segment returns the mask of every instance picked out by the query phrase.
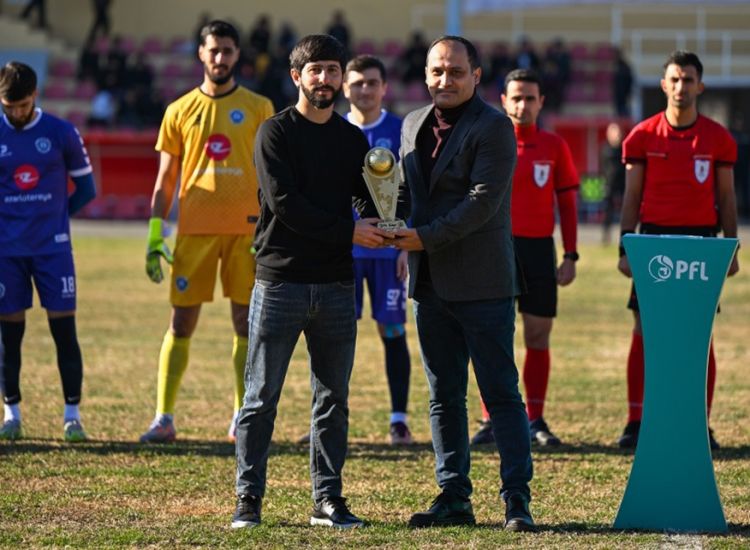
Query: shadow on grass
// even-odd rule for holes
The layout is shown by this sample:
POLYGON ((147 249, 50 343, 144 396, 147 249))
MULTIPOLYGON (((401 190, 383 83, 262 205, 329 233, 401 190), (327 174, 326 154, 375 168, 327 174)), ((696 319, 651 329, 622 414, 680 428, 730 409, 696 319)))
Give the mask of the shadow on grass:
MULTIPOLYGON (((101 455, 122 454, 170 456, 186 455, 227 457, 235 455, 235 446, 228 441, 181 439, 171 444, 143 444, 133 441, 116 441, 94 440, 76 444, 65 443, 57 439, 25 439, 20 441, 0 443, 0 456, 18 455, 31 453, 35 454, 66 451, 101 455)), ((412 459, 421 459, 425 455, 431 455, 433 451, 432 443, 420 443, 404 446, 393 446, 387 443, 360 442, 356 441, 349 441, 348 458, 361 460, 372 459, 396 461, 412 459)), ((532 446, 532 452, 536 460, 554 459, 563 461, 566 454, 572 456, 601 454, 608 455, 633 455, 633 450, 619 448, 615 446, 595 444, 582 444, 580 445, 563 445, 553 448, 532 446)), ((308 455, 309 445, 286 441, 272 442, 269 455, 308 455)), ((714 452, 714 461, 730 461, 750 458, 750 444, 734 447, 726 447, 714 452)), ((473 455, 497 454, 497 449, 492 445, 484 445, 470 448, 473 455)))

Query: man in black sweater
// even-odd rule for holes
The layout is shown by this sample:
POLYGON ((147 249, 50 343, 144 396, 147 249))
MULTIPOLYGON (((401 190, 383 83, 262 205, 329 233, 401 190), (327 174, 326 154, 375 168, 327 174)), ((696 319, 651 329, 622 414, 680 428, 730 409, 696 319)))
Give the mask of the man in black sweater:
POLYGON ((253 527, 260 523, 269 447, 280 394, 293 350, 301 333, 305 334, 310 360, 313 397, 310 445, 310 460, 314 505, 310 524, 344 528, 359 527, 364 523, 350 512, 341 493, 341 473, 346 456, 348 421, 348 387, 354 356, 356 330, 352 243, 373 247, 382 246, 390 235, 376 227, 377 218, 367 216, 375 212, 362 176, 362 166, 369 147, 364 134, 333 111, 333 105, 342 85, 345 56, 343 46, 330 35, 311 35, 302 39, 290 54, 291 76, 298 89, 298 102, 264 122, 256 137, 255 160, 260 190, 260 216, 256 230, 256 281, 251 299, 249 319, 249 348, 245 374, 246 391, 237 429, 237 508, 232 520, 232 528, 253 527), (354 222, 351 213, 353 203, 363 219, 354 222))

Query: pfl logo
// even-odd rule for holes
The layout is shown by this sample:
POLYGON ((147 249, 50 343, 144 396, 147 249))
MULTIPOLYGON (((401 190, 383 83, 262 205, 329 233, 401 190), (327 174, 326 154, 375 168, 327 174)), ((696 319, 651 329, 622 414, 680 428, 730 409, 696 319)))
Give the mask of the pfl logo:
POLYGON ((208 157, 215 161, 221 161, 227 158, 231 151, 231 143, 229 139, 222 134, 214 134, 209 136, 207 140, 205 150, 208 157))
POLYGON ((681 279, 708 281, 708 277, 706 273, 706 266, 705 262, 692 260, 692 261, 678 260, 674 261, 666 255, 657 255, 650 260, 648 268, 650 274, 656 282, 664 282, 673 277, 677 280, 683 280, 681 279))
POLYGON ((13 177, 17 187, 23 191, 27 191, 37 187, 39 180, 39 172, 33 165, 25 164, 18 167, 14 172, 13 177))

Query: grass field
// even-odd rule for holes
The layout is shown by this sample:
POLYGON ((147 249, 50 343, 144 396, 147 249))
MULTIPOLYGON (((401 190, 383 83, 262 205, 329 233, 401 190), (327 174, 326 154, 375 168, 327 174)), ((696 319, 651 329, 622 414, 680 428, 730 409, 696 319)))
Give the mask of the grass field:
MULTIPOLYGON (((505 546, 544 548, 750 548, 750 309, 750 254, 742 248, 741 273, 726 284, 715 329, 719 377, 711 424, 722 447, 715 455, 715 470, 730 530, 727 536, 682 536, 659 533, 623 533, 611 529, 632 463, 632 453, 619 451, 614 444, 625 422, 625 367, 631 320, 624 303, 629 283, 615 271, 615 247, 583 243, 577 282, 561 292, 560 314, 553 335, 553 370, 545 416, 566 445, 553 451, 535 449, 532 511, 541 528, 538 534, 508 534, 501 530, 503 509, 498 497, 498 456, 488 448, 473 452, 474 507, 479 527, 411 530, 405 526, 410 514, 426 507, 437 492, 427 416, 427 392, 412 323, 408 329, 413 365, 409 423, 419 444, 409 448, 391 448, 387 443, 389 405, 381 345, 371 320, 361 322, 356 360, 351 387, 350 450, 344 473, 345 493, 354 512, 372 523, 367 529, 343 533, 307 526, 311 507, 307 448, 293 442, 306 431, 309 419, 309 375, 303 346, 296 351, 281 401, 271 453, 262 527, 241 533, 228 528, 234 505, 234 447, 224 439, 232 408, 229 304, 221 299, 205 306, 191 349, 191 359, 177 404, 178 443, 166 446, 143 446, 135 442, 154 415, 157 353, 169 318, 166 286, 150 284, 143 271, 144 237, 131 231, 104 237, 85 231, 75 237, 79 295, 78 328, 85 361, 83 420, 92 441, 74 446, 62 444, 62 399, 51 337, 42 311, 37 307, 28 314, 22 376, 24 426, 28 438, 13 444, 0 443, 0 547, 149 547, 482 548, 505 546)), ((470 418, 480 418, 474 381, 470 382, 470 418)), ((522 349, 517 345, 517 362, 522 362, 522 349)))

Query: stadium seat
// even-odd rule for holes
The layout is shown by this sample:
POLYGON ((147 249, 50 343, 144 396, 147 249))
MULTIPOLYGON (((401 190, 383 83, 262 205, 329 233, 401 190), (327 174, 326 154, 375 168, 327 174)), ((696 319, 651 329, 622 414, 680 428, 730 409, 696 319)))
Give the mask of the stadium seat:
POLYGON ((179 78, 183 76, 185 72, 182 65, 175 62, 167 62, 164 66, 160 72, 160 77, 172 79, 179 78))
POLYGON ((64 118, 72 124, 81 131, 84 130, 87 124, 88 114, 83 111, 75 109, 71 109, 64 118))
POLYGON ((411 82, 405 89, 402 99, 408 102, 420 102, 426 100, 428 97, 427 91, 424 83, 420 82, 411 82))
POLYGON ((96 94, 97 90, 97 86, 92 80, 86 80, 77 85, 73 93, 73 97, 77 99, 86 100, 91 100, 96 94))
POLYGON ((109 51, 109 47, 110 43, 108 36, 99 36, 96 40, 94 44, 94 48, 97 53, 101 54, 105 54, 109 51))
POLYGON ((70 97, 70 93, 67 86, 63 82, 59 81, 50 81, 46 86, 44 90, 44 97, 47 99, 66 99, 70 97))
POLYGON ((355 53, 358 55, 374 55, 376 52, 375 43, 371 40, 361 40, 355 47, 355 53))
POLYGON ((593 56, 595 60, 602 62, 612 62, 616 57, 616 50, 611 44, 603 43, 596 46, 593 56))
POLYGON ((152 36, 145 38, 141 45, 140 50, 142 53, 151 54, 159 54, 163 52, 164 48, 163 44, 162 39, 156 36, 152 36))
POLYGON ((136 51, 136 43, 135 39, 131 36, 125 36, 121 38, 121 42, 120 44, 121 48, 126 54, 130 55, 136 51))
POLYGON ((56 59, 51 62, 49 72, 50 76, 65 78, 70 78, 75 76, 76 72, 76 66, 73 61, 66 59, 56 59))
POLYGON ((570 46, 570 54, 572 62, 587 61, 589 58, 589 51, 587 45, 581 43, 577 43, 570 46))
POLYGON ((391 57, 395 58, 400 56, 404 50, 403 45, 400 41, 393 40, 389 40, 384 43, 383 49, 383 55, 387 57, 391 57))

